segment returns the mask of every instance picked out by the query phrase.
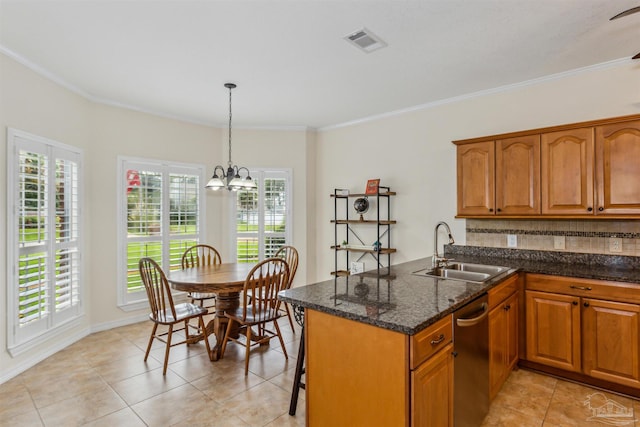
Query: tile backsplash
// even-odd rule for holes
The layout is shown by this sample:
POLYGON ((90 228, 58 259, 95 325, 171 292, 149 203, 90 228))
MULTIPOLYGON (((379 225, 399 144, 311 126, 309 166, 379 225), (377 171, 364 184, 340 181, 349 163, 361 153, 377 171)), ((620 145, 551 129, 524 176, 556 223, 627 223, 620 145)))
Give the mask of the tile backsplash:
POLYGON ((516 235, 517 249, 558 251, 636 256, 640 256, 640 220, 506 220, 484 219, 467 219, 466 224, 466 244, 472 246, 478 246, 502 248, 508 248, 508 235, 516 235))

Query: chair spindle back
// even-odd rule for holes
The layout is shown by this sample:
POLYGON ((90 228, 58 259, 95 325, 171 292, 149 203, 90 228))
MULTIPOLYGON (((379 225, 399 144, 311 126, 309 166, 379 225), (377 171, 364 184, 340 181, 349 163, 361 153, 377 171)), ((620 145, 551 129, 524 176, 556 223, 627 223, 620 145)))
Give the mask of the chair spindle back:
POLYGON ((157 320, 165 320, 158 317, 164 316, 169 308, 174 319, 176 318, 176 313, 169 284, 161 267, 153 259, 144 257, 139 262, 139 271, 146 290, 153 318, 157 320))
POLYGON ((181 265, 183 269, 192 267, 210 265, 216 265, 221 263, 221 257, 218 251, 214 247, 203 244, 197 244, 187 249, 182 256, 181 265))
POLYGON ((287 288, 289 280, 289 268, 285 260, 281 258, 269 258, 257 264, 248 275, 245 281, 244 288, 244 296, 243 321, 247 319, 248 314, 255 317, 257 312, 266 318, 277 315, 278 310, 280 306, 280 302, 277 298, 278 292, 287 288), (250 305, 247 301, 251 298, 250 305))

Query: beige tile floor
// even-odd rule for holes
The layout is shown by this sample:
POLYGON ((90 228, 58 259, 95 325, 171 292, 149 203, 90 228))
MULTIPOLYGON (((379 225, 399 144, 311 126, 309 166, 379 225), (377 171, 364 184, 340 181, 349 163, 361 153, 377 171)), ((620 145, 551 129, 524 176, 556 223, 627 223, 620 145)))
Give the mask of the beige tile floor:
MULTIPOLYGON (((162 376, 163 345, 157 341, 148 361, 143 363, 144 351, 151 328, 151 322, 144 322, 90 335, 0 386, 0 426, 225 426, 234 427, 257 426, 305 426, 304 392, 300 396, 296 417, 287 415, 300 335, 299 330, 293 333, 286 319, 280 322, 290 359, 286 361, 277 340, 254 351, 250 359, 250 373, 244 377, 244 349, 230 342, 224 360, 210 363, 202 344, 174 347, 171 352, 167 376, 162 376)), ((512 374, 495 400, 483 426, 536 426, 540 427, 613 425, 603 417, 591 418, 596 407, 625 410, 632 415, 617 419, 626 423, 617 425, 640 427, 634 416, 640 409, 640 402, 608 393, 592 396, 590 406, 583 403, 597 390, 519 369, 512 374)))

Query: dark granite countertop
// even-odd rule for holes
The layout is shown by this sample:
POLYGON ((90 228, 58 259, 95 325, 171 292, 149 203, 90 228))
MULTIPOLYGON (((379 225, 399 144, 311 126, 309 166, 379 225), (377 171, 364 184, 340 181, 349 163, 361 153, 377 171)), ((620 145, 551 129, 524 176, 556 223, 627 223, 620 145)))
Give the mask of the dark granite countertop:
POLYGON ((293 304, 410 335, 418 332, 486 292, 492 287, 519 271, 583 278, 627 282, 640 284, 640 257, 629 257, 542 251, 535 251, 448 245, 445 249, 446 257, 460 261, 511 267, 508 271, 483 284, 425 277, 410 274, 415 271, 430 267, 431 257, 390 266, 388 278, 367 274, 341 277, 306 286, 292 288, 279 294, 280 299, 293 304))
POLYGON ((484 284, 450 280, 443 280, 410 274, 431 265, 431 257, 392 266, 388 279, 367 274, 341 277, 306 286, 293 288, 280 293, 280 299, 287 302, 334 315, 411 335, 416 333, 484 293, 490 288, 516 272, 513 268, 484 284))

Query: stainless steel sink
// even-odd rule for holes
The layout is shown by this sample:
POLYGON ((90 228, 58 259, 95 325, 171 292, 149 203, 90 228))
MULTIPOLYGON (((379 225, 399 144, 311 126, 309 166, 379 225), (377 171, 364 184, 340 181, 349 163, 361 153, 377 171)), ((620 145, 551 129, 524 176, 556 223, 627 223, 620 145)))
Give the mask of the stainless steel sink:
POLYGON ((509 267, 458 262, 454 262, 441 267, 423 269, 412 273, 415 275, 453 280, 457 280, 480 283, 485 282, 507 271, 509 267))

